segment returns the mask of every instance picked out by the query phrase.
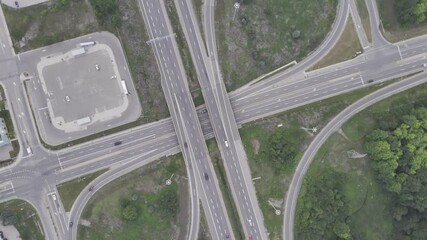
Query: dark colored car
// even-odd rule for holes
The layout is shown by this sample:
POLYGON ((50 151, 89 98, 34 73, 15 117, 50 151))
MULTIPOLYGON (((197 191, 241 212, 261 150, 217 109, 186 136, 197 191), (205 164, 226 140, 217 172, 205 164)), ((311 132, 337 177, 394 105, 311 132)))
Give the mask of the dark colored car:
POLYGON ((94 186, 91 186, 89 189, 89 191, 92 191, 94 188, 94 186))
POLYGON ((371 79, 372 80, 368 80, 368 83, 371 83, 375 81, 371 79))
POLYGON ((207 109, 201 109, 203 110, 200 112, 205 113, 207 112, 207 109))
POLYGON ((18 1, 15 1, 15 4, 16 8, 19 8, 19 4, 18 1))
POLYGON ((69 228, 73 227, 73 222, 69 222, 69 228))
POLYGON ((204 174, 205 180, 209 180, 209 177, 207 173, 205 172, 204 174))
POLYGON ((184 147, 187 148, 188 146, 187 142, 184 142, 184 147))
POLYGON ((114 143, 114 146, 118 146, 122 144, 122 141, 118 141, 114 143))

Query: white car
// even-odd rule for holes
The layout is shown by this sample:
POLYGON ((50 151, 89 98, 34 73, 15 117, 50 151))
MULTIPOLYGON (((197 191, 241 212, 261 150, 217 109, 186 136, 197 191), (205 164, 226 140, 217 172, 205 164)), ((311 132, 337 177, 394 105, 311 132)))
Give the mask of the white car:
POLYGON ((52 197, 55 202, 57 199, 55 194, 52 194, 52 197))
POLYGON ((69 96, 65 96, 66 102, 70 102, 70 97, 69 96))
POLYGON ((95 67, 98 72, 100 69, 98 64, 95 64, 95 67))
POLYGON ((225 142, 226 147, 229 147, 228 141, 226 139, 225 142))

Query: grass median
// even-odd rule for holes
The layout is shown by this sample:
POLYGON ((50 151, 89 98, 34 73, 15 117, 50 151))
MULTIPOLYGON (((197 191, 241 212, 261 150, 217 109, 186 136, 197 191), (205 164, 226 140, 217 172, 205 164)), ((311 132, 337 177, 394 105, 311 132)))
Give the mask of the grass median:
POLYGON ((358 38, 357 34, 355 30, 353 21, 350 16, 348 20, 340 39, 338 41, 328 54, 319 61, 312 67, 309 69, 312 70, 317 69, 328 66, 345 61, 351 59, 355 57, 363 51, 358 38))
POLYGON ((299 61, 319 46, 330 30, 335 17, 338 0, 292 0, 288 1, 276 0, 257 1, 253 0, 241 1, 238 10, 234 8, 234 1, 218 0, 215 6, 215 18, 216 34, 220 64, 227 90, 232 91, 258 77, 295 60, 299 61))
MULTIPOLYGON (((21 239, 30 240, 40 240, 45 239, 43 235, 41 223, 37 214, 34 208, 28 203, 22 200, 13 200, 1 203, 0 204, 0 217, 4 226, 13 225, 17 230, 21 239)), ((4 236, 12 239, 13 236, 4 236)))
POLYGON ((276 215, 275 210, 285 211, 284 206, 284 199, 296 166, 303 153, 313 139, 313 134, 311 129, 315 127, 320 130, 337 114, 346 107, 359 99, 383 86, 384 85, 376 85, 324 100, 256 121, 244 124, 240 131, 245 150, 247 154, 252 177, 255 178, 254 183, 258 199, 264 218, 264 223, 269 234, 270 239, 282 239, 283 215, 276 215))
POLYGON ((57 185, 57 189, 60 196, 60 199, 63 205, 65 211, 68 212, 70 211, 75 200, 84 188, 89 184, 96 178, 102 174, 103 173, 107 171, 107 169, 103 170, 102 170, 86 175, 73 180, 68 181, 57 185))
POLYGON ((187 235, 189 212, 189 202, 188 181, 184 162, 181 153, 170 157, 166 157, 129 173, 114 180, 95 192, 83 211, 78 231, 78 239, 172 239, 185 239, 187 235), (166 184, 167 179, 171 179, 171 185, 166 184))

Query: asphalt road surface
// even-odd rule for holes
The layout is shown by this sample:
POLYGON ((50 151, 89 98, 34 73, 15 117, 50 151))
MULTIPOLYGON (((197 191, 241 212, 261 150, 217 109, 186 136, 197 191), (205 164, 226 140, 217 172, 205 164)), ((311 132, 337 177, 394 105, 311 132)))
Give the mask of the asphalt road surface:
POLYGON ((283 239, 294 239, 294 220, 298 194, 302 184, 305 175, 310 165, 319 149, 332 134, 339 130, 344 123, 356 114, 370 106, 390 96, 421 84, 427 82, 427 74, 423 72, 423 74, 413 77, 407 79, 383 88, 359 100, 345 109, 328 123, 316 136, 304 153, 304 154, 299 162, 294 174, 286 197, 284 217, 283 239))
MULTIPOLYGON (((178 152, 180 150, 171 119, 167 119, 110 136, 77 146, 72 149, 55 152, 46 151, 40 146, 28 113, 28 105, 21 102, 26 95, 17 77, 17 72, 13 67, 12 55, 5 55, 7 47, 3 47, 5 51, 0 51, 1 81, 7 90, 9 102, 15 103, 11 108, 17 127, 17 133, 24 147, 29 146, 33 148, 32 154, 20 153, 25 155, 13 168, 0 170, 0 183, 12 182, 14 189, 6 194, 0 194, 0 201, 18 197, 27 200, 34 205, 39 214, 48 239, 57 239, 54 228, 64 224, 58 217, 58 222, 52 222, 50 216, 55 213, 46 207, 52 204, 51 198, 53 190, 56 184, 97 170, 102 167, 125 168, 127 164, 136 166, 141 159, 148 159, 178 152), (116 139, 126 139, 118 151, 113 145, 116 139), (96 156, 90 161, 82 161, 86 154, 90 154, 95 151, 96 156), (146 154, 134 153, 140 148, 146 149, 146 154), (67 163, 61 170, 61 159, 62 155, 67 163), (119 157, 123 154, 129 156, 134 154, 135 158, 119 157), (3 68, 5 63, 12 66, 3 68), (17 122, 21 115, 24 119, 17 122), (150 134, 155 136, 147 138, 150 134), (114 155, 106 154, 108 151, 114 155), (2 69, 7 69, 6 74, 2 69)), ((270 96, 244 96, 231 98, 234 113, 238 124, 256 119, 265 116, 360 88, 402 75, 423 71, 422 64, 427 62, 426 58, 427 44, 426 37, 422 36, 392 45, 384 43, 372 48, 357 59, 308 73, 306 78, 298 78, 291 81, 284 77, 277 80, 278 86, 283 87, 289 93, 285 95, 275 92, 267 93, 275 89, 266 89, 264 93, 270 96), (374 81, 368 84, 369 79, 374 81)), ((200 121, 205 134, 212 136, 212 132, 205 129, 212 129, 206 116, 202 117, 200 121)), ((1 44, 11 43, 8 37, 0 33, 1 44)), ((0 19, 4 27, 4 18, 0 19)))
MULTIPOLYGON (((194 180, 193 186, 197 186, 200 192, 200 197, 205 213, 208 225, 213 239, 225 239, 232 234, 231 226, 227 214, 217 179, 209 154, 203 134, 201 126, 197 117, 196 110, 192 99, 175 39, 168 19, 163 1, 141 1, 143 14, 147 24, 151 38, 150 43, 153 47, 162 73, 162 86, 168 105, 177 136, 186 161, 190 171, 194 169, 195 178, 190 177, 190 181, 194 180)), ((195 235, 190 231, 190 236, 195 238, 195 235)), ((199 221, 193 220, 192 224, 199 221)), ((192 214, 194 220, 197 217, 192 214)), ((193 233, 197 235, 197 230, 193 233)), ((195 208, 192 208, 194 214, 195 208)), ((197 229, 196 226, 191 229, 197 229)))
MULTIPOLYGON (((263 217, 257 200, 247 159, 239 133, 238 128, 224 84, 220 76, 221 74, 217 62, 208 60, 206 54, 205 48, 197 25, 191 3, 181 0, 174 0, 178 13, 187 41, 196 70, 209 116, 215 137, 223 160, 228 182, 231 190, 244 232, 247 238, 258 239, 267 239, 267 235, 263 222, 263 217)), ((215 45, 211 43, 208 48, 209 53, 216 50, 210 47, 215 45)), ((214 34, 212 37, 208 42, 214 41, 214 34)), ((214 28, 211 24, 212 28, 210 29, 213 33, 214 28)))

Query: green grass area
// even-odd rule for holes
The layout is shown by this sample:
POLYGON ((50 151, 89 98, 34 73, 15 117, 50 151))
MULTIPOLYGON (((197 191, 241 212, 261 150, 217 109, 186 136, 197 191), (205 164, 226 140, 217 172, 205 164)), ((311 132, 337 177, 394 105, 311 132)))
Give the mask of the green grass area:
POLYGON ((346 201, 343 207, 347 210, 344 215, 345 221, 349 226, 353 239, 395 239, 393 215, 393 210, 395 202, 395 196, 385 190, 383 184, 376 180, 376 176, 370 166, 371 162, 368 157, 358 158, 350 158, 347 153, 353 150, 361 154, 365 154, 365 137, 375 129, 379 127, 384 128, 392 128, 398 124, 401 117, 412 112, 414 108, 427 105, 427 83, 395 95, 384 100, 366 109, 352 117, 342 128, 344 134, 336 133, 329 138, 319 151, 305 178, 298 201, 295 225, 298 239, 306 237, 300 228, 303 222, 310 221, 314 224, 318 224, 322 219, 310 219, 305 212, 309 206, 313 206, 315 197, 306 193, 315 186, 315 181, 329 171, 345 174, 341 178, 328 180, 340 186, 338 194, 342 195, 346 201))
POLYGON ((20 147, 18 140, 15 138, 15 134, 13 122, 10 114, 9 110, 6 109, 6 96, 4 90, 2 86, 0 86, 0 98, 2 99, 0 102, 0 118, 3 118, 7 129, 7 135, 11 142, 12 149, 9 153, 10 159, 5 159, 7 160, 0 161, 0 167, 3 167, 12 164, 19 153, 20 147))
POLYGON ((363 50, 360 44, 357 34, 355 30, 353 21, 350 16, 349 19, 341 36, 338 41, 328 54, 324 57, 311 68, 312 70, 332 65, 333 64, 345 61, 353 58, 357 56, 359 51, 360 54, 363 50))
POLYGON ((22 52, 97 31, 109 31, 115 34, 120 40, 124 49, 126 57, 142 107, 142 115, 137 121, 106 131, 65 144, 56 146, 44 146, 55 150, 87 141, 146 123, 159 120, 169 116, 168 110, 161 86, 159 70, 150 44, 145 44, 149 39, 137 0, 124 0, 118 1, 118 12, 121 17, 121 23, 119 28, 114 27, 115 25, 107 21, 100 24, 97 19, 89 2, 84 0, 66 0, 67 5, 63 7, 56 7, 61 5, 59 0, 20 9, 14 9, 3 6, 7 22, 16 52, 22 52))
POLYGON ((295 60, 299 61, 305 57, 319 45, 329 31, 334 20, 338 0, 300 0, 296 1, 268 0, 264 1, 254 0, 242 1, 236 15, 233 7, 234 1, 219 0, 215 6, 215 16, 216 32, 221 70, 228 91, 234 90, 264 74, 295 60))
MULTIPOLYGON (((299 196, 296 214, 296 239, 303 239, 307 236, 300 227, 304 218, 304 213, 310 205, 315 205, 313 197, 307 193, 319 178, 323 176, 335 176, 326 174, 329 171, 340 173, 340 179, 332 178, 327 180, 339 185, 339 193, 344 199, 344 209, 345 214, 339 216, 339 218, 344 218, 346 223, 350 226, 351 233, 355 239, 389 239, 392 229, 391 202, 391 195, 384 191, 381 186, 376 180, 374 175, 369 166, 369 160, 366 158, 360 158, 352 159, 347 157, 347 151, 354 150, 359 153, 363 153, 363 143, 350 141, 340 134, 336 133, 329 138, 318 153, 309 170, 306 176, 299 196)), ((309 218, 309 221, 322 221, 322 219, 316 220, 309 218)), ((330 232, 324 235, 330 235, 330 232)))
MULTIPOLYGON (((31 205, 26 202, 22 200, 12 200, 6 202, 0 203, 0 218, 3 225, 14 225, 18 231, 21 239, 30 240, 40 240, 44 239, 41 227, 41 223, 38 216, 36 211, 31 205)), ((13 236, 6 236, 10 239, 13 236)))
POLYGON ((82 214, 82 218, 90 222, 90 226, 78 225, 78 239, 181 239, 185 239, 187 232, 189 213, 189 201, 188 184, 185 166, 182 156, 180 154, 165 158, 133 171, 109 183, 97 191, 86 206, 82 214), (133 210, 131 213, 124 214, 124 210, 131 205, 133 210), (166 185, 166 180, 171 178, 172 185, 166 185))
POLYGON ((107 169, 104 169, 78 178, 73 180, 68 181, 57 185, 57 189, 60 196, 61 201, 66 212, 69 212, 75 200, 83 189, 89 184, 97 177, 101 175, 103 173, 107 171, 107 169))
POLYGON ((6 100, 7 102, 6 96, 4 90, 2 86, 0 86, 0 98, 2 99, 0 102, 0 118, 3 118, 5 122, 8 131, 7 135, 10 139, 14 139, 15 138, 15 134, 13 122, 10 113, 8 109, 7 111, 6 100))
POLYGON ((87 3, 83 0, 75 0, 71 1, 68 0, 64 1, 54 1, 48 4, 40 4, 33 6, 24 8, 16 9, 3 5, 4 12, 8 25, 10 33, 15 49, 20 52, 29 50, 72 38, 99 30, 99 26, 92 12, 87 3))
MULTIPOLYGON (((200 218, 199 227, 199 231, 198 235, 197 240, 211 240, 212 238, 210 234, 209 228, 207 223, 206 218, 204 211, 202 207, 200 207, 200 218)), ((200 201, 199 205, 202 206, 202 204, 200 201)))
POLYGON ((377 0, 378 9, 379 9, 380 16, 385 32, 383 34, 386 39, 391 42, 396 42, 411 38, 422 35, 427 34, 427 24, 426 22, 419 24, 415 25, 401 26, 397 19, 396 13, 394 9, 395 5, 398 0, 377 0))
POLYGON ((347 106, 364 96, 382 87, 377 85, 335 97, 324 100, 253 122, 244 125, 240 130, 240 134, 248 157, 250 169, 252 173, 252 177, 262 177, 258 180, 255 180, 254 184, 261 209, 263 213, 266 227, 270 235, 270 239, 281 239, 282 233, 283 216, 279 216, 275 215, 274 210, 270 205, 268 200, 278 208, 283 210, 283 201, 297 163, 304 151, 312 140, 311 136, 300 127, 310 128, 315 127, 321 129, 337 114, 347 106), (283 131, 287 139, 292 139, 293 144, 298 150, 296 156, 285 165, 279 166, 268 158, 269 138, 277 131, 283 131), (284 125, 279 129, 278 124, 284 125), (283 169, 277 172, 277 168, 283 169))
POLYGON ((200 86, 198 81, 197 74, 194 64, 192 60, 190 51, 189 46, 186 41, 185 36, 180 23, 177 11, 175 7, 174 0, 164 0, 166 7, 169 19, 171 23, 173 31, 176 35, 176 40, 184 67, 186 75, 188 80, 189 88, 196 106, 196 99, 198 104, 201 102, 200 97, 202 97, 200 86))
POLYGON ((369 15, 365 1, 366 0, 356 0, 356 3, 358 10, 359 15, 361 19, 362 24, 366 34, 369 42, 372 42, 372 35, 371 31, 369 15))
POLYGON ((13 140, 11 141, 12 147, 13 148, 9 153, 10 156, 13 160, 18 155, 20 150, 20 146, 18 140, 13 140))
POLYGON ((212 162, 222 194, 224 202, 230 222, 232 229, 233 229, 234 237, 241 240, 245 239, 245 235, 242 227, 235 203, 232 195, 230 187, 228 183, 224 165, 224 163, 217 145, 215 139, 211 139, 206 142, 212 162))

